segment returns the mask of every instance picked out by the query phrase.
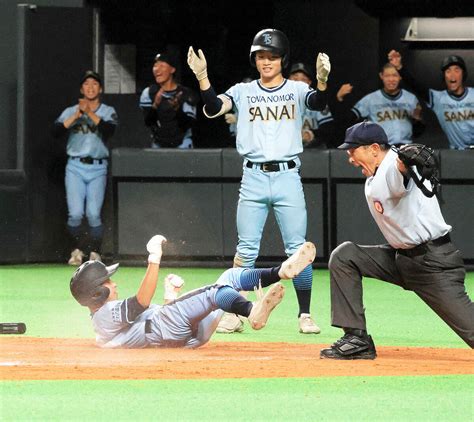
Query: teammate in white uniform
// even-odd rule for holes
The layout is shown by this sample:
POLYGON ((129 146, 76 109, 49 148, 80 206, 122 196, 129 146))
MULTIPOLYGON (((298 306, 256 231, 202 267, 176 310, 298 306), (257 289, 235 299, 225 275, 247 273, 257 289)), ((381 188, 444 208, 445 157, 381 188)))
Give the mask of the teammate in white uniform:
POLYGON ((457 149, 461 150, 474 148, 474 88, 464 86, 468 76, 466 64, 461 56, 451 55, 444 58, 441 64, 441 69, 446 89, 444 90, 425 89, 420 86, 402 63, 402 55, 397 51, 393 50, 388 53, 389 61, 396 67, 403 78, 413 89, 416 94, 426 102, 428 107, 434 112, 439 122, 441 127, 448 138, 450 149, 457 149))
POLYGON ((346 242, 337 247, 331 255, 329 264, 331 285, 332 325, 344 329, 345 335, 330 347, 321 351, 321 358, 344 359, 373 359, 377 356, 374 344, 366 329, 365 310, 362 299, 362 277, 374 278, 389 282, 414 292, 456 332, 470 347, 474 347, 474 304, 466 293, 464 282, 465 270, 461 254, 451 242, 449 233, 452 228, 444 220, 436 197, 426 197, 408 175, 408 171, 395 152, 389 149, 387 136, 381 126, 370 122, 363 122, 350 127, 346 132, 345 143, 339 147, 348 151, 350 164, 360 168, 367 179, 365 185, 365 194, 370 211, 388 244, 373 246, 363 246, 350 242, 346 242))
POLYGON ((162 246, 166 239, 161 235, 155 235, 147 242, 148 258, 148 268, 136 295, 122 300, 118 299, 117 285, 109 278, 117 271, 119 263, 107 267, 100 261, 87 261, 76 270, 70 282, 70 289, 73 296, 80 304, 89 308, 98 346, 106 348, 184 347, 189 348, 197 348, 208 342, 213 333, 224 311, 232 312, 247 317, 253 329, 258 330, 264 327, 272 310, 280 303, 284 294, 284 287, 278 280, 292 278, 313 262, 316 253, 315 246, 310 242, 306 242, 289 258, 278 267, 263 269, 251 269, 235 268, 225 271, 214 284, 191 291, 163 306, 150 304, 156 289, 162 253, 162 246), (241 290, 256 290, 258 301, 252 304, 237 292, 241 290), (269 286, 267 292, 263 294, 262 288, 269 286))
MULTIPOLYGON (((234 263, 236 267, 253 268, 259 253, 260 243, 264 227, 269 211, 273 210, 282 235, 286 255, 294 253, 305 240, 307 228, 307 217, 305 199, 299 171, 300 163, 298 156, 303 150, 301 134, 304 115, 307 109, 322 110, 327 106, 326 83, 331 68, 328 56, 320 52, 316 62, 318 85, 315 91, 303 82, 286 80, 281 71, 289 64, 289 42, 285 34, 275 29, 264 29, 255 35, 250 51, 250 62, 259 72, 260 78, 249 83, 238 83, 219 96, 215 94, 207 75, 207 64, 203 52, 199 49, 198 56, 190 46, 188 54, 188 63, 198 80, 204 104, 204 114, 211 119, 235 109, 238 113, 236 149, 243 158, 243 174, 237 212, 238 243, 234 263)), ((304 333, 320 333, 319 329, 310 316, 310 308, 312 281, 312 265, 308 267, 293 280, 299 304, 299 330, 304 333)))

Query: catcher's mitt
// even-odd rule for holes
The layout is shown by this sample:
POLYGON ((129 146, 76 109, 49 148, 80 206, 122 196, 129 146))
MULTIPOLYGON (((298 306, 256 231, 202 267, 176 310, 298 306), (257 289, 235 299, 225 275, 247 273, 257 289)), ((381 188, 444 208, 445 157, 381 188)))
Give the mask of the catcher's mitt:
POLYGON ((404 145, 399 149, 396 147, 391 147, 397 153, 399 158, 405 165, 410 175, 416 184, 422 191, 425 196, 431 197, 438 193, 439 185, 439 167, 437 158, 432 149, 422 144, 410 144, 404 145), (429 180, 432 187, 431 191, 422 183, 426 180, 429 180), (414 172, 413 168, 415 166, 420 177, 414 172))

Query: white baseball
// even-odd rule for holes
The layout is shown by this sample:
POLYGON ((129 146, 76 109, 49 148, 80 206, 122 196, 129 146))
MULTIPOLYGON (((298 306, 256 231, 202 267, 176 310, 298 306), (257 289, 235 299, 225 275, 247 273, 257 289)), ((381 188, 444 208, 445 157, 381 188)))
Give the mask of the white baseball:
POLYGON ((170 283, 173 287, 177 288, 181 288, 184 284, 184 280, 179 276, 174 274, 168 274, 165 278, 165 282, 166 282, 170 283))

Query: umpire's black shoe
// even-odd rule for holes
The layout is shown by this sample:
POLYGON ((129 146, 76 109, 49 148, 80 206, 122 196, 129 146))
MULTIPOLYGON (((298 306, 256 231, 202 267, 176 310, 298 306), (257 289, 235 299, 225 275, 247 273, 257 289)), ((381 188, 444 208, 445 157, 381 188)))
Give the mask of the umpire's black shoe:
POLYGON ((377 357, 375 346, 370 335, 366 335, 362 337, 352 334, 347 333, 340 339, 334 343, 331 347, 320 351, 320 358, 336 359, 343 360, 369 359, 372 360, 377 357))

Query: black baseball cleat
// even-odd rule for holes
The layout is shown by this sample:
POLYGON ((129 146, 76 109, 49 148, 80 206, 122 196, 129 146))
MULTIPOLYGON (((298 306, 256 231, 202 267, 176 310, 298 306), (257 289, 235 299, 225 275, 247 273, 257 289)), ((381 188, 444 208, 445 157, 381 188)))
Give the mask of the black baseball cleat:
POLYGON ((320 358, 325 359, 352 360, 362 359, 371 360, 375 359, 377 355, 374 343, 370 335, 367 335, 362 337, 348 333, 334 343, 330 348, 322 349, 320 352, 320 358))

